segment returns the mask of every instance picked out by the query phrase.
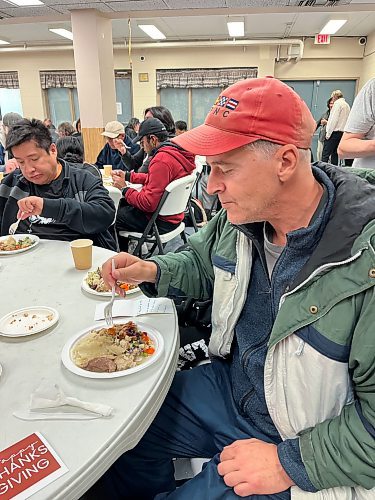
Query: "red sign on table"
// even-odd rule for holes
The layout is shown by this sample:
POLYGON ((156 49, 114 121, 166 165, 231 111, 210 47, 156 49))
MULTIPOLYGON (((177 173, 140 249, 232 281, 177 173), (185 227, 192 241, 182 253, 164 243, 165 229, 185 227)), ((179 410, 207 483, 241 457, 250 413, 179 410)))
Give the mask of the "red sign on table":
POLYGON ((68 469, 42 435, 38 433, 34 433, 4 450, 0 451, 0 499, 3 500, 13 499, 22 500, 27 498, 67 472, 68 469))
POLYGON ((317 34, 316 36, 315 34, 315 39, 314 43, 317 44, 330 44, 330 35, 326 34, 317 34))

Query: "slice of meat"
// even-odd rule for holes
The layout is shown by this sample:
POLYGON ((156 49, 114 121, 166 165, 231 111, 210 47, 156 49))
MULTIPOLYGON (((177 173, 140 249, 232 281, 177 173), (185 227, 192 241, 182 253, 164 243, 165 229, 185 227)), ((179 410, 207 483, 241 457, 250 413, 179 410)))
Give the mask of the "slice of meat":
POLYGON ((94 372, 115 372, 116 370, 116 363, 111 359, 107 357, 98 357, 90 360, 87 364, 85 368, 86 370, 94 372))

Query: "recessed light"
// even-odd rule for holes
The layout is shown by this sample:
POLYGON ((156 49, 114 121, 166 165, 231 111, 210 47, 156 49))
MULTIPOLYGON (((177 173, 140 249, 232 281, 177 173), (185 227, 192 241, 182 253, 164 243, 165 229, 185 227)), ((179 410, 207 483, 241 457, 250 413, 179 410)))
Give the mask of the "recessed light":
POLYGON ((40 6, 45 4, 42 1, 38 0, 4 0, 7 1, 9 3, 14 6, 14 5, 23 7, 26 6, 40 6))
POLYGON ((143 31, 149 36, 153 39, 166 39, 166 37, 156 26, 152 25, 138 25, 139 28, 143 31))
POLYGON ((50 31, 58 35, 68 39, 73 40, 73 33, 70 31, 66 29, 60 28, 49 28, 49 32, 50 31))
POLYGON ((335 34, 347 21, 348 20, 331 20, 324 26, 320 32, 320 34, 324 34, 331 35, 335 34))
POLYGON ((244 35, 244 22, 242 21, 228 21, 227 24, 229 35, 232 37, 243 37, 244 35))

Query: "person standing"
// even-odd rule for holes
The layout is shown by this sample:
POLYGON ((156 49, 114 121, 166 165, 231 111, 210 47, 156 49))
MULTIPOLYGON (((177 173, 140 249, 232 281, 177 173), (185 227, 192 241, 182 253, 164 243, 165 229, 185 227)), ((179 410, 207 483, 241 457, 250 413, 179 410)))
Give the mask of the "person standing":
POLYGON ((322 154, 325 140, 326 136, 326 127, 328 120, 334 101, 333 101, 331 97, 327 102, 327 109, 320 118, 317 123, 317 130, 320 126, 320 129, 318 138, 317 151, 317 161, 321 161, 322 159, 322 154))
POLYGON ((341 158, 349 159, 354 158, 353 167, 368 168, 375 169, 375 78, 368 81, 355 98, 348 120, 345 127, 345 131, 338 148, 338 153, 341 158))
POLYGON ((322 155, 322 162, 328 162, 331 157, 331 163, 338 166, 338 156, 337 149, 343 134, 346 122, 350 112, 350 107, 345 100, 341 90, 336 90, 332 92, 331 97, 334 101, 326 127, 326 141, 325 139, 322 155))

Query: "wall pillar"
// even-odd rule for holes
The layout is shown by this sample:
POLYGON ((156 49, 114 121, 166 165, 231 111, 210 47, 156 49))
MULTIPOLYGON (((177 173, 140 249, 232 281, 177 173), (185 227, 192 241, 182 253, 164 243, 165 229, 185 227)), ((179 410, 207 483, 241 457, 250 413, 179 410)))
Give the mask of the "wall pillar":
POLYGON ((88 9, 84 10, 73 10, 71 14, 74 55, 82 132, 85 149, 85 162, 94 163, 105 142, 104 137, 100 135, 105 125, 108 121, 116 120, 116 104, 114 70, 112 32, 112 25, 111 20, 103 17, 95 10, 88 9))

